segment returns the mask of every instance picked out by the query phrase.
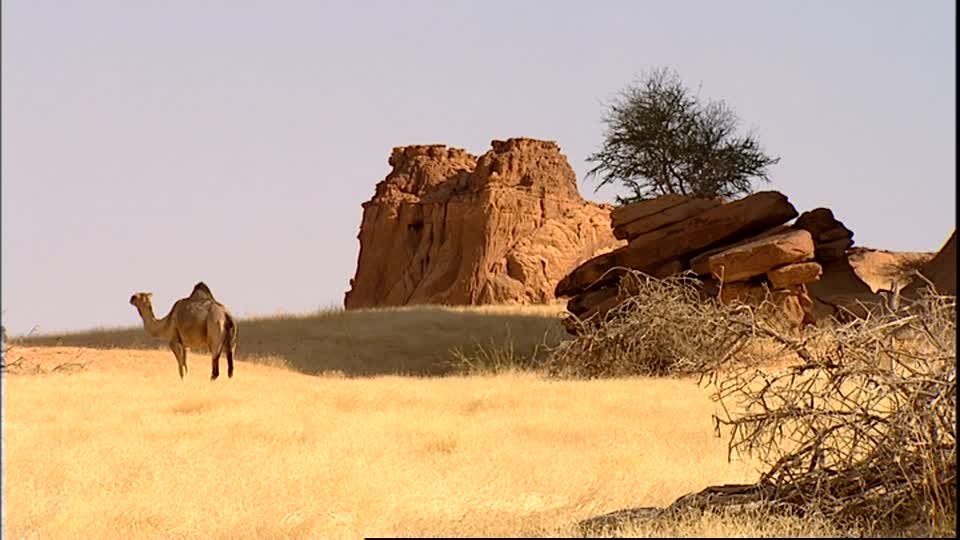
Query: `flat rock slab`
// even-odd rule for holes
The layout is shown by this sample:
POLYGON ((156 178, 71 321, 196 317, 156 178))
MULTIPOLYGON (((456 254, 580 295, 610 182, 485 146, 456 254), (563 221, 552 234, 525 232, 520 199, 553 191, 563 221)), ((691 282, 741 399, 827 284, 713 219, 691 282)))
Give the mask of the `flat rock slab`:
POLYGON ((820 279, 822 272, 821 264, 811 261, 785 265, 771 270, 766 273, 767 278, 774 288, 783 288, 794 285, 805 284, 820 279))
POLYGON ((636 220, 655 214, 682 203, 692 200, 692 197, 676 194, 668 194, 649 200, 641 201, 614 208, 611 213, 611 227, 616 228, 636 220))
POLYGON ((630 239, 668 225, 674 224, 701 213, 709 209, 724 204, 720 199, 704 199, 698 198, 684 201, 659 212, 642 217, 618 226, 614 226, 613 233, 617 239, 630 239))
POLYGON ((765 238, 793 230, 789 225, 779 225, 758 234, 737 242, 710 249, 701 253, 690 259, 689 265, 692 270, 699 275, 710 275, 709 260, 711 256, 733 248, 765 238))
POLYGON ((682 221, 636 237, 626 246, 583 263, 560 281, 555 290, 556 296, 571 296, 591 286, 601 286, 602 282, 617 280, 622 273, 607 272, 617 266, 648 272, 671 260, 681 258, 725 241, 733 241, 757 234, 765 230, 787 222, 797 216, 797 211, 782 193, 774 191, 766 191, 753 194, 742 199, 715 207, 682 221))
POLYGON ((797 229, 743 244, 711 256, 708 260, 710 272, 715 278, 728 282, 742 281, 765 273, 780 266, 813 259, 815 246, 811 235, 807 230, 797 229))

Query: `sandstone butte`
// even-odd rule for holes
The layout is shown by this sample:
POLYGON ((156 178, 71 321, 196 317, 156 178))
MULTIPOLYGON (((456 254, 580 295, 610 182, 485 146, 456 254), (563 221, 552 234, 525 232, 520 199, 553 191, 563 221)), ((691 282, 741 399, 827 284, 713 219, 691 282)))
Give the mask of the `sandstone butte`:
POLYGON ((345 296, 346 309, 419 304, 469 305, 499 303, 540 303, 552 301, 556 284, 581 263, 625 244, 611 234, 611 205, 588 202, 578 193, 575 173, 555 142, 523 138, 492 141, 492 149, 478 158, 461 149, 438 145, 419 145, 394 148, 389 160, 392 170, 377 186, 373 198, 364 203, 359 235, 360 248, 356 273, 345 296))

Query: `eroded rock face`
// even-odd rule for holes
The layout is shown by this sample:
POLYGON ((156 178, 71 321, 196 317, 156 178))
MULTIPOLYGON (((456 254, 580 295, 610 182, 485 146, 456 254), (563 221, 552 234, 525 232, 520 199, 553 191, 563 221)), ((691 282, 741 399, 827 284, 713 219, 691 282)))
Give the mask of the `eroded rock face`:
POLYGON ((917 298, 921 291, 932 284, 937 294, 953 296, 957 296, 957 262, 956 229, 951 235, 935 256, 920 268, 920 272, 926 279, 915 279, 904 289, 903 294, 909 298, 917 298))
POLYGON ((462 150, 439 145, 396 147, 389 160, 394 170, 376 187, 376 195, 365 204, 359 236, 360 250, 356 274, 345 297, 346 309, 417 304, 445 304, 538 303, 553 300, 555 284, 581 262, 625 244, 612 236, 610 216, 612 206, 586 202, 577 192, 575 173, 555 142, 518 138, 494 142, 490 151, 477 158, 462 150))

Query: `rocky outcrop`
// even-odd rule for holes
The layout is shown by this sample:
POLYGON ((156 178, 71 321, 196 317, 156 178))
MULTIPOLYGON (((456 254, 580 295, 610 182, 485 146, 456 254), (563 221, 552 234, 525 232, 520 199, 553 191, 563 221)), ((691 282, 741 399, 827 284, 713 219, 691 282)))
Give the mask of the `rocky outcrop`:
POLYGON ((822 268, 820 264, 815 262, 799 262, 801 263, 789 264, 767 271, 766 274, 767 279, 774 288, 786 288, 792 286, 804 284, 819 280, 822 275, 822 268))
POLYGON ((703 251, 703 252, 691 258, 689 263, 690 269, 699 275, 706 275, 710 274, 710 266, 709 262, 711 257, 724 251, 760 240, 767 237, 790 231, 791 227, 787 225, 779 225, 738 242, 731 243, 703 251))
POLYGON ((879 309, 883 301, 882 297, 874 293, 870 286, 860 278, 849 261, 848 251, 854 244, 853 238, 854 233, 835 217, 830 209, 821 207, 802 213, 793 224, 793 228, 805 230, 811 234, 815 247, 815 261, 822 266, 821 278, 808 284, 808 291, 813 303, 812 316, 817 319, 832 317, 847 319, 851 317, 865 317, 871 310, 879 309))
MULTIPOLYGON (((722 204, 721 199, 698 199, 690 197, 684 197, 679 203, 659 211, 622 224, 613 223, 614 227, 613 232, 615 237, 619 239, 631 239, 666 226, 683 221, 704 211, 722 204)), ((643 201, 643 203, 653 202, 659 199, 655 199, 651 201, 643 201)))
POLYGON ((853 317, 864 317, 872 310, 879 309, 883 302, 883 298, 876 294, 872 290, 857 274, 847 258, 843 257, 826 263, 822 263, 822 274, 820 279, 808 285, 808 291, 814 303, 813 316, 817 319, 833 317, 843 320, 853 317))
POLYGON ((884 291, 889 287, 895 289, 897 281, 907 279, 908 285, 899 291, 899 296, 908 300, 916 300, 928 285, 928 281, 933 284, 938 294, 956 296, 956 240, 954 231, 938 253, 931 257, 925 253, 902 253, 880 252, 866 248, 845 249, 842 257, 830 260, 833 254, 818 247, 817 256, 823 267, 822 278, 809 285, 809 292, 814 301, 814 315, 819 318, 830 316, 845 320, 855 317, 864 317, 880 309, 891 300, 873 291, 884 291), (923 277, 911 277, 902 265, 912 266, 925 259, 917 270, 923 277), (864 255, 869 252, 880 257, 876 262, 864 262, 864 255), (866 281, 864 276, 874 282, 882 281, 886 282, 883 286, 871 285, 866 281))
POLYGON ((956 229, 934 257, 920 267, 919 271, 925 279, 916 278, 902 290, 903 296, 913 299, 919 297, 921 291, 927 288, 932 284, 937 294, 956 296, 957 286, 957 262, 956 229))
POLYGON ((803 230, 793 230, 769 236, 727 249, 708 258, 707 262, 711 275, 727 282, 743 281, 795 263, 812 260, 814 255, 814 245, 810 234, 803 230))
POLYGON ((611 235, 611 206, 586 202, 577 192, 575 173, 555 142, 521 138, 492 141, 492 149, 478 158, 463 150, 439 145, 396 147, 388 160, 393 169, 376 187, 375 196, 365 204, 359 236, 360 246, 356 274, 345 297, 345 308, 423 304, 539 303, 553 300, 556 283, 580 263, 624 244, 611 235))
POLYGON ((861 246, 853 246, 847 253, 847 257, 856 274, 875 292, 902 289, 915 277, 914 271, 919 269, 936 255, 936 251, 930 252, 892 251, 861 246))
MULTIPOLYGON (((767 190, 727 203, 717 199, 700 199, 671 195, 614 209, 612 223, 615 235, 630 240, 626 246, 585 262, 558 283, 557 296, 571 296, 567 309, 578 319, 583 320, 602 314, 616 306, 627 294, 621 290, 620 277, 629 269, 639 270, 655 277, 666 277, 689 269, 701 276, 703 294, 725 302, 736 301, 755 304, 768 297, 780 308, 789 325, 795 327, 812 322, 812 302, 805 285, 819 279, 822 270, 815 258, 814 234, 785 224, 799 214, 783 194, 767 190)), ((569 318, 564 325, 572 334, 577 326, 569 318)))
POLYGON ((757 193, 736 201, 712 207, 682 220, 639 235, 630 239, 627 245, 597 259, 587 261, 561 280, 555 292, 557 296, 573 296, 591 288, 615 283, 623 273, 615 267, 622 267, 636 269, 647 273, 674 260, 689 261, 690 257, 705 249, 724 243, 735 242, 786 222, 797 216, 797 212, 784 195, 774 191, 766 191, 757 193))
MULTIPOLYGON (((619 279, 629 269, 638 270, 655 277, 664 277, 688 270, 699 277, 703 296, 716 298, 723 302, 737 301, 755 305, 768 298, 779 308, 788 326, 796 328, 831 316, 844 321, 882 309, 885 302, 856 272, 850 261, 854 234, 827 208, 819 208, 798 214, 784 195, 771 191, 757 193, 732 202, 669 195, 617 208, 611 213, 615 236, 630 241, 626 246, 584 262, 558 283, 556 295, 570 297, 566 308, 572 315, 563 324, 573 334, 579 328, 575 321, 603 315, 628 296, 619 279)), ((918 270, 941 294, 956 295, 956 241, 955 231, 937 254, 918 270)), ((928 282, 917 278, 901 291, 903 298, 914 299, 928 282)))
POLYGON ((816 246, 816 259, 822 263, 826 263, 845 258, 846 252, 853 244, 853 232, 846 228, 843 223, 836 219, 830 209, 821 207, 805 212, 798 217, 793 226, 795 228, 809 231, 816 246))

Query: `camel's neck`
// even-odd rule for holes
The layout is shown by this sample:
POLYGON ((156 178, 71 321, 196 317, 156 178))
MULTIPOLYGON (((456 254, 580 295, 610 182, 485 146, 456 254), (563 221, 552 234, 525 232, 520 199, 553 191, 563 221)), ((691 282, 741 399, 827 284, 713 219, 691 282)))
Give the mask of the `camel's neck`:
POLYGON ((153 337, 159 337, 163 338, 167 337, 169 326, 170 317, 169 315, 163 319, 158 320, 154 315, 152 305, 148 304, 147 305, 138 307, 138 311, 143 321, 143 325, 146 332, 153 337))

